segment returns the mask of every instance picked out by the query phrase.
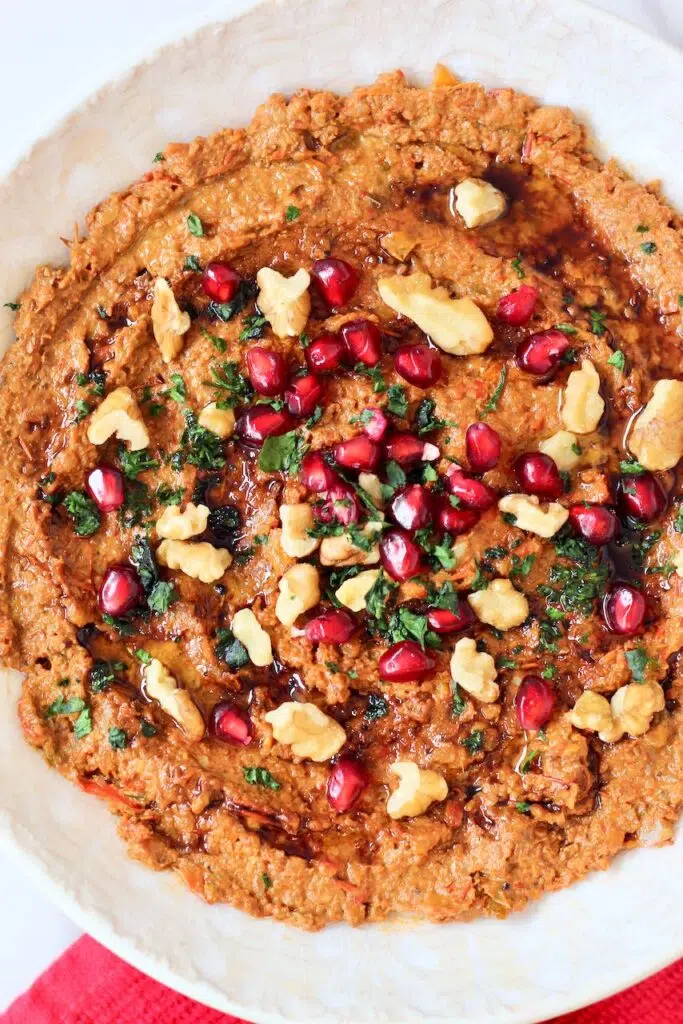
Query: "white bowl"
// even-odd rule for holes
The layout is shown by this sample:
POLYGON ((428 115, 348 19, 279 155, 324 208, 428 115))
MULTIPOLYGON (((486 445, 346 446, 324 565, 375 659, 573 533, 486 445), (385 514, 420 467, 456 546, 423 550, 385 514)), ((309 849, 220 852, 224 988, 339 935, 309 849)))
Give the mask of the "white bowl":
MULTIPOLYGON (((636 981, 683 954, 681 840, 667 849, 638 851, 619 858, 612 868, 511 918, 445 926, 405 924, 354 930, 340 925, 313 936, 224 907, 208 907, 168 874, 155 874, 127 859, 108 811, 59 777, 22 740, 14 709, 20 683, 17 674, 8 673, 6 712, 0 719, 0 840, 62 909, 105 945, 149 974, 198 1000, 256 1022, 442 1022, 535 1021, 593 1001, 636 981)), ((612 153, 641 178, 662 178, 670 196, 683 208, 680 148, 682 130, 683 60, 678 53, 618 21, 571 0, 412 0, 290 1, 263 3, 228 24, 210 26, 164 50, 104 89, 39 142, 0 187, 0 295, 11 297, 25 285, 36 262, 63 258, 57 240, 95 201, 137 177, 169 138, 182 139, 225 125, 241 125, 272 90, 290 91, 302 85, 345 90, 399 65, 415 80, 426 80, 435 61, 443 61, 460 75, 492 85, 510 84, 550 103, 566 103, 589 119, 603 153, 612 153)), ((9 313, 2 325, 5 345, 12 339, 9 313)))

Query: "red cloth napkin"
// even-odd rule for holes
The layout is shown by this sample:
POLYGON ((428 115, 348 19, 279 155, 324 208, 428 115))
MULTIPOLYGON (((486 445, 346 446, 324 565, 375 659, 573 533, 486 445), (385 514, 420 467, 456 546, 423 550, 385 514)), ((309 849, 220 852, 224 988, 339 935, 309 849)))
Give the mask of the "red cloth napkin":
MULTIPOLYGON (((240 1019, 211 1010, 169 989, 138 972, 87 936, 80 939, 55 962, 24 995, 17 999, 1 1018, 2 1024, 248 1024, 240 1019)), ((683 959, 644 982, 592 1007, 554 1019, 553 1024, 683 1024, 683 959)))

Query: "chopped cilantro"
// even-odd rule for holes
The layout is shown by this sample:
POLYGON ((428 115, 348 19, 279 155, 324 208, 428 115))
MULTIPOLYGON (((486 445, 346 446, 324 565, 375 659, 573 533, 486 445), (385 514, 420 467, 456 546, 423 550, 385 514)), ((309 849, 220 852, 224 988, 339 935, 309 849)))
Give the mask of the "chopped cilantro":
POLYGON ((186 387, 182 376, 178 373, 172 373, 170 379, 170 387, 161 393, 166 396, 179 403, 185 403, 187 396, 186 387))
POLYGON ((605 322, 607 314, 599 311, 595 307, 587 310, 589 318, 589 327, 592 333, 598 336, 604 335, 606 331, 605 322))
POLYGON ((5 308, 7 308, 14 312, 18 311, 21 307, 20 308, 20 303, 9 301, 3 304, 5 308))
POLYGON ((440 418, 435 416, 436 404, 435 400, 430 398, 426 398, 421 400, 416 410, 414 423, 418 433, 421 436, 432 431, 441 429, 446 425, 446 421, 440 418))
POLYGON ((75 422, 78 423, 87 417, 91 411, 91 407, 89 403, 82 399, 78 399, 75 404, 76 414, 75 422))
POLYGON ((638 476, 646 473, 647 471, 645 467, 635 460, 622 460, 619 466, 621 474, 627 475, 638 476))
POLYGON ((625 655, 633 680, 639 683, 644 681, 644 677, 647 666, 650 661, 647 651, 644 647, 640 646, 633 649, 626 651, 625 655))
POLYGON ((113 628, 122 636, 130 636, 134 634, 135 630, 129 620, 123 617, 116 617, 104 612, 102 618, 103 622, 113 628))
POLYGON ((452 712, 454 716, 459 716, 466 708, 466 702, 461 693, 457 683, 453 682, 452 685, 452 712))
POLYGON ((239 335, 239 340, 244 341, 262 338, 265 332, 268 322, 264 316, 258 314, 254 314, 245 317, 243 323, 243 327, 239 335))
POLYGON ((367 697, 367 701, 364 716, 369 721, 375 721, 384 717, 388 714, 388 705, 386 700, 382 695, 370 692, 367 697))
POLYGON ((157 488, 155 496, 159 503, 165 506, 173 506, 181 504, 185 493, 184 487, 172 488, 168 484, 162 483, 157 488))
POLYGON ((526 275, 524 270, 522 266, 522 260, 523 258, 521 252, 518 252, 517 256, 511 261, 511 265, 516 274, 519 279, 524 279, 526 275))
POLYGON ((683 504, 681 504, 678 509, 676 520, 674 522, 674 527, 675 531, 679 533, 683 533, 683 504))
POLYGON ((636 231, 639 233, 645 233, 649 231, 650 229, 648 225, 641 224, 637 224, 636 231))
POLYGON ((525 577, 529 575, 536 559, 536 554, 530 554, 521 559, 516 555, 512 555, 512 566, 510 572, 510 576, 519 575, 517 576, 525 577))
POLYGON ((640 244, 640 248, 643 253, 647 255, 653 254, 657 248, 655 241, 648 241, 640 244))
POLYGON ((99 317, 104 320, 108 319, 108 312, 104 306, 98 304, 96 308, 99 317))
POLYGON ((86 707, 80 713, 74 724, 74 734, 77 740, 83 738, 92 732, 92 722, 90 710, 86 707))
POLYGON ((309 429, 317 423, 322 417, 324 411, 323 406, 317 405, 311 415, 306 421, 305 425, 309 429))
POLYGON ((118 449, 118 456, 120 465, 123 473, 129 480, 136 480, 139 474, 148 470, 159 468, 159 462, 151 457, 147 449, 128 450, 124 444, 120 443, 118 449))
POLYGON ((94 663, 89 675, 90 688, 92 692, 97 693, 102 692, 107 689, 116 678, 116 673, 124 671, 125 667, 124 663, 119 661, 109 661, 97 659, 94 663))
POLYGON ((252 785, 257 785, 274 790, 279 790, 282 786, 272 775, 268 770, 262 767, 252 766, 254 767, 243 767, 243 773, 246 782, 252 785))
POLYGON ((372 586, 366 595, 365 602, 368 615, 375 619, 380 620, 384 617, 385 607, 392 593, 398 588, 398 584, 393 581, 380 569, 376 578, 372 586))
POLYGON ((154 163, 161 162, 165 161, 165 157, 163 153, 163 152, 160 151, 155 154, 153 161, 154 163))
POLYGON ((140 731, 143 737, 147 738, 151 738, 157 734, 157 728, 151 723, 145 719, 142 719, 140 723, 140 731))
POLYGON ((267 437, 262 447, 259 457, 259 468, 265 472, 283 472, 293 476, 298 472, 307 447, 303 437, 299 431, 291 431, 282 435, 267 437))
POLYGON ((528 801, 519 801, 515 803, 515 809, 520 813, 528 815, 530 811, 531 805, 528 801))
POLYGON ((195 414, 186 408, 183 412, 186 423, 186 427, 181 438, 181 450, 173 456, 176 463, 186 461, 200 469, 220 469, 226 464, 221 440, 217 435, 198 424, 195 414))
POLYGON ((142 648, 137 648, 135 652, 136 657, 143 665, 147 665, 151 664, 152 660, 152 656, 148 652, 142 648))
POLYGON ((194 213, 190 213, 187 217, 186 221, 188 229, 193 236, 198 237, 204 236, 204 229, 203 224, 199 216, 194 213))
POLYGON ((244 375, 240 373, 238 363, 234 361, 225 361, 219 365, 212 364, 211 369, 212 380, 204 383, 208 386, 227 393, 220 400, 218 404, 220 408, 228 408, 249 401, 253 395, 253 390, 249 381, 244 375))
POLYGON ((108 740, 111 747, 116 750, 124 749, 128 744, 128 736, 125 730, 117 727, 110 727, 108 734, 108 740))
POLYGON ((301 215, 301 210, 296 206, 291 204, 286 208, 285 216, 286 222, 290 223, 298 219, 301 215))
POLYGON ((608 360, 608 364, 614 366, 619 371, 623 373, 626 365, 626 358, 624 354, 621 350, 617 350, 612 354, 608 360))
POLYGON ((556 667, 548 663, 543 669, 541 673, 542 678, 550 680, 555 676, 556 672, 556 667))
POLYGON ((367 377, 373 382, 373 391, 376 393, 382 393, 387 391, 387 385, 382 373, 381 366, 377 365, 371 367, 366 365, 361 362, 357 362, 354 367, 354 372, 367 377))
POLYGON ((66 699, 60 696, 48 706, 44 713, 44 717, 48 718, 60 715, 67 715, 77 713, 81 713, 86 707, 85 701, 81 698, 75 697, 66 699))
POLYGON ((225 339, 208 331, 203 325, 200 325, 200 331, 203 337, 208 339, 216 350, 222 353, 226 352, 227 344, 225 339))
POLYGON ((403 487, 406 483, 407 479, 405 472, 398 463, 392 460, 390 460, 386 463, 385 470, 389 484, 396 489, 403 487))
POLYGON ((559 323, 554 326, 554 329, 559 331, 567 335, 574 335, 578 333, 576 328, 570 324, 566 323, 559 323))
POLYGON ((474 578, 470 585, 470 590, 473 592, 477 592, 488 588, 489 582, 482 570, 479 562, 475 558, 475 564, 476 570, 474 578))
POLYGON ((242 311, 248 302, 255 296, 257 289, 253 282, 242 280, 239 285, 236 294, 229 302, 221 303, 210 302, 206 309, 206 314, 223 322, 228 322, 237 314, 242 311))
POLYGON ((65 509, 74 522, 74 532, 81 537, 86 537, 92 535, 99 529, 101 522, 99 510, 93 501, 83 491, 71 491, 65 497, 63 503, 65 509))
POLYGON ((467 748, 471 755, 484 750, 484 732, 480 729, 474 729, 470 734, 470 735, 461 741, 461 745, 467 748))
POLYGON ((399 384, 393 384, 388 388, 387 395, 387 403, 386 407, 389 412, 398 417, 405 418, 408 412, 408 401, 405 387, 399 384))
POLYGON ((529 771, 532 765, 540 756, 540 751, 534 750, 530 750, 523 759, 519 766, 519 772, 523 775, 529 771))
POLYGON ((170 606, 178 599, 178 595, 173 584, 169 582, 159 581, 153 587, 147 598, 147 604, 151 611, 160 614, 166 612, 170 606))
POLYGON ((504 390, 507 378, 507 368, 505 365, 501 368, 498 382, 495 389, 479 413, 477 418, 484 419, 490 413, 495 411, 504 390))
POLYGON ((129 529, 142 524, 145 517, 152 514, 154 506, 154 499, 147 485, 139 481, 131 481, 126 484, 124 505, 119 509, 118 516, 120 524, 125 528, 129 529))
POLYGON ((226 663, 229 668, 235 671, 243 667, 249 663, 249 656, 245 647, 240 641, 235 638, 230 630, 225 628, 219 628, 216 633, 217 643, 215 647, 215 652, 218 659, 226 663))
POLYGON ((159 580, 159 569, 148 538, 143 536, 138 536, 131 550, 131 560, 138 573, 143 590, 149 594, 159 580))
POLYGON ((185 259, 183 267, 184 270, 195 272, 201 272, 202 268, 198 255, 188 255, 185 259))
POLYGON ((264 889, 268 890, 274 885, 271 879, 268 874, 264 872, 261 876, 262 881, 264 886, 264 889))

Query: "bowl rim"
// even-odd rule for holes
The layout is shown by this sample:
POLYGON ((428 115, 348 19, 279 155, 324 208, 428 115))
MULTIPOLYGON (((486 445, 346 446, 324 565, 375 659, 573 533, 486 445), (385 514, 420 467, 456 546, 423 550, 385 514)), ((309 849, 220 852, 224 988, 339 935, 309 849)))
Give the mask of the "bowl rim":
MULTIPOLYGON (((128 935, 118 933, 105 913, 92 906, 86 907, 65 881, 53 878, 46 863, 24 838, 22 826, 16 826, 0 807, 0 849, 54 905, 85 932, 127 963, 175 991, 208 1007, 249 1020, 254 1024, 296 1024, 292 1018, 245 1005, 222 991, 220 997, 212 984, 184 977, 128 935)), ((95 83, 88 86, 79 100, 40 120, 35 121, 7 161, 0 160, 0 183, 30 161, 37 147, 67 126, 69 122, 97 103, 107 93, 131 80, 140 67, 157 62, 167 52, 178 50, 199 33, 210 28, 229 25, 268 5, 280 6, 283 0, 228 0, 229 13, 216 18, 217 10, 201 12, 200 5, 185 17, 173 19, 152 49, 139 52, 132 58, 128 55, 107 64, 95 83)), ((479 1024, 498 1020, 507 1024, 531 1024, 596 1003, 640 982, 673 963, 683 952, 682 947, 665 955, 658 953, 650 958, 640 957, 636 972, 626 959, 620 971, 612 972, 609 977, 589 985, 583 982, 580 995, 568 1004, 567 997, 535 997, 533 1019, 523 1012, 507 1011, 484 1018, 458 1016, 457 1024, 479 1024)), ((683 53, 679 47, 651 33, 616 14, 595 6, 587 0, 542 0, 557 10, 578 8, 593 19, 647 47, 683 63, 683 53)), ((424 1018, 426 1024, 456 1024, 454 1018, 446 1016, 424 1018)), ((341 1024, 339 1016, 317 1015, 316 1024, 341 1024)), ((327 4, 343 9, 346 0, 327 0, 327 4)), ((403 1024, 394 1018, 391 1024, 403 1024)))

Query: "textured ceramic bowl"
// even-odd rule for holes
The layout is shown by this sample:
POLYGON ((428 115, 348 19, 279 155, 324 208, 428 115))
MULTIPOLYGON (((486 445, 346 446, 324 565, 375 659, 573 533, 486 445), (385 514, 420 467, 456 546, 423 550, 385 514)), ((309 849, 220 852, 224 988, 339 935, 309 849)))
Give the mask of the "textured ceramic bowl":
MULTIPOLYGON (((57 903, 96 938, 149 974, 199 1000, 257 1022, 393 1022, 532 1022, 597 999, 647 975, 683 953, 681 842, 664 849, 638 851, 618 859, 611 869, 508 920, 436 927, 405 922, 356 930, 341 925, 311 936, 269 921, 257 921, 227 907, 208 907, 167 874, 154 874, 127 859, 107 810, 53 773, 23 742, 14 711, 20 678, 7 672, 4 715, 0 719, 0 840, 57 903)), ((488 85, 512 85, 548 102, 569 104, 589 121, 602 153, 613 153, 640 178, 662 178, 670 196, 683 209, 680 148, 683 125, 683 56, 625 25, 572 0, 430 0, 421 1, 333 0, 271 0, 222 25, 211 25, 165 49, 90 100, 39 142, 0 187, 0 296, 11 297, 23 287, 35 263, 63 257, 57 240, 96 201, 138 176, 168 139, 186 139, 225 124, 242 124, 269 92, 306 86, 345 90, 397 65, 424 82, 436 60, 488 85)), ((11 342, 11 316, 1 312, 3 345, 11 342)))

